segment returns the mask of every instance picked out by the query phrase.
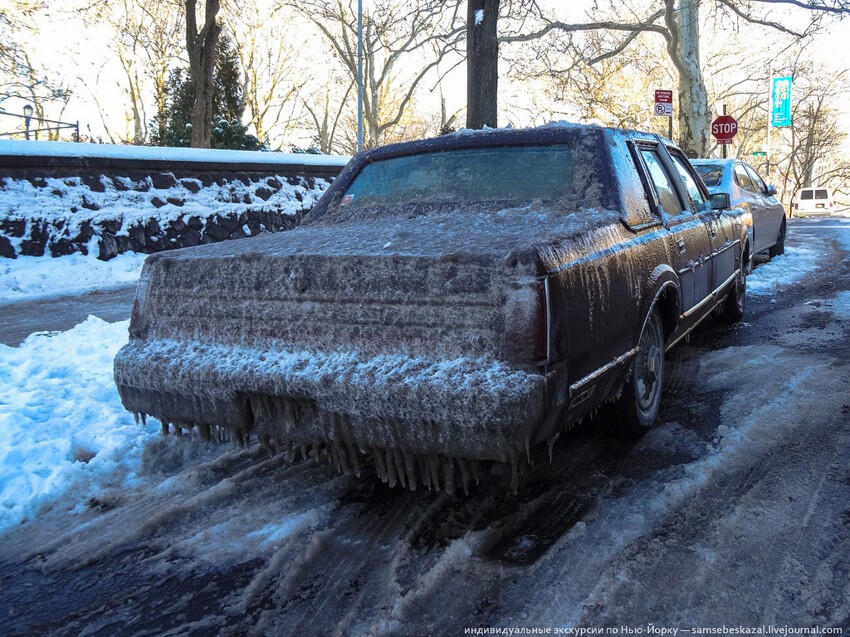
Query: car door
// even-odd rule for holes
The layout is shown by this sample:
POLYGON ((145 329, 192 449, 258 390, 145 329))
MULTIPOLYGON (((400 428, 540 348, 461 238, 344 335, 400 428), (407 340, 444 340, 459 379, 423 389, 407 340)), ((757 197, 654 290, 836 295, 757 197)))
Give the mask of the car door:
POLYGON ((712 277, 711 266, 711 242, 705 220, 697 215, 685 198, 680 180, 668 154, 656 143, 641 142, 636 146, 650 185, 656 209, 668 232, 673 251, 677 257, 676 269, 680 282, 683 314, 687 317, 697 314, 702 303, 710 293, 712 277))
POLYGON ((766 219, 764 202, 761 193, 761 189, 752 180, 743 163, 735 162, 733 169, 733 180, 741 192, 741 197, 732 202, 733 207, 740 207, 751 212, 753 227, 753 243, 754 253, 758 253, 768 248, 771 243, 770 237, 765 228, 764 224, 766 219))
MULTIPOLYGON (((785 211, 784 206, 775 198, 775 191, 771 195, 767 185, 753 168, 747 164, 743 164, 749 175, 753 184, 759 191, 762 201, 763 208, 762 213, 762 217, 760 221, 763 227, 761 231, 762 239, 767 246, 773 245, 780 235, 782 223, 785 215, 785 211)), ((760 239, 756 239, 757 246, 760 239)))
POLYGON ((711 279, 710 290, 714 291, 726 284, 730 278, 736 274, 736 267, 737 257, 736 248, 737 244, 732 225, 722 214, 711 210, 707 192, 702 189, 694 172, 685 158, 680 152, 674 149, 670 149, 670 153, 691 204, 696 213, 703 221, 709 233, 711 244, 711 279))

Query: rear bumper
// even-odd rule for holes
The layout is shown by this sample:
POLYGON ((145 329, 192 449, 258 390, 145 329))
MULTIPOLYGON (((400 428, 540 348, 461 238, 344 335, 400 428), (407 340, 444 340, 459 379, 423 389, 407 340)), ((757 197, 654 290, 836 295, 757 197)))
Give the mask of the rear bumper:
POLYGON ((415 453, 510 461, 534 440, 548 409, 550 377, 513 368, 492 359, 457 358, 445 360, 389 355, 362 358, 351 352, 288 351, 165 340, 133 340, 119 351, 114 364, 115 379, 123 405, 131 412, 149 414, 162 421, 207 426, 222 426, 276 440, 309 443, 327 441, 344 442, 364 450, 397 448, 415 453))

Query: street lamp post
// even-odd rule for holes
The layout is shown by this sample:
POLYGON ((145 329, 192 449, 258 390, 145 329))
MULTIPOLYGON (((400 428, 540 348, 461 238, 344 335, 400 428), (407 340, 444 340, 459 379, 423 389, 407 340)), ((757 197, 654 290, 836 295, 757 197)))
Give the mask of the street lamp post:
POLYGON ((357 152, 363 151, 363 41, 362 0, 358 0, 358 15, 357 19, 358 39, 357 51, 358 61, 357 73, 358 75, 358 91, 357 114, 357 152))
POLYGON ((30 141, 30 130, 31 120, 34 110, 32 105, 26 104, 23 108, 25 123, 26 132, 25 133, 25 139, 30 141))

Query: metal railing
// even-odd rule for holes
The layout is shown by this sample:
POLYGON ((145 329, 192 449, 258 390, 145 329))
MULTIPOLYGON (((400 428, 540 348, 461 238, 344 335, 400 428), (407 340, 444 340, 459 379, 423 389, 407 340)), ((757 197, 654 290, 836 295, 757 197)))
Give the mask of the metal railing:
POLYGON ((59 131, 65 129, 74 129, 73 141, 80 141, 79 128, 79 121, 73 123, 57 120, 41 119, 33 115, 19 114, 0 109, 0 115, 10 116, 24 119, 26 122, 26 126, 24 130, 20 130, 8 132, 0 132, 0 138, 24 135, 25 139, 29 140, 32 132, 35 136, 35 140, 38 140, 38 132, 44 132, 49 133, 54 131, 58 134, 59 131), (39 126, 38 128, 30 128, 30 121, 35 120, 39 126), (47 126, 44 124, 53 124, 47 126))

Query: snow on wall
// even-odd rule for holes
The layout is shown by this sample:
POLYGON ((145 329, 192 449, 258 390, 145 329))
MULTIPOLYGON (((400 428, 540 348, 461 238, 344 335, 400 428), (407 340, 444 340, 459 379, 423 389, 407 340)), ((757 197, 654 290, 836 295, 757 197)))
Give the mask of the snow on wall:
POLYGON ((337 156, 251 151, 163 147, 59 142, 39 142, 12 140, 0 141, 0 155, 28 157, 103 159, 165 161, 174 162, 199 162, 215 164, 229 163, 291 166, 297 164, 326 167, 331 166, 344 167, 350 158, 346 156, 337 156))
POLYGON ((261 232, 291 229, 312 207, 348 158, 256 152, 188 149, 161 149, 84 144, 0 142, 0 163, 7 169, 0 181, 0 257, 59 255, 81 252, 106 260, 127 251, 146 253, 255 235, 261 232))

